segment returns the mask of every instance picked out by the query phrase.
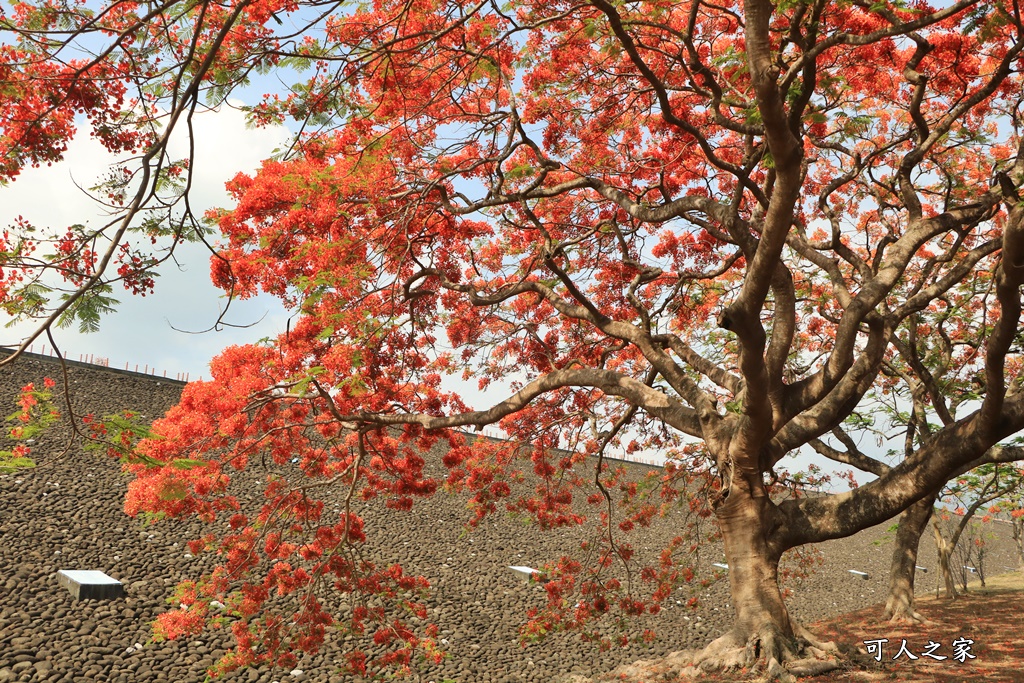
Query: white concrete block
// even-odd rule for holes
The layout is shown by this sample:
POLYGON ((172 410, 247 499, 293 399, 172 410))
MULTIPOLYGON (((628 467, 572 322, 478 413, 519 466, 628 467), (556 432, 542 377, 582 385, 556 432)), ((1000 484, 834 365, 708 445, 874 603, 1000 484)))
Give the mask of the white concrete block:
POLYGON ((531 578, 535 578, 540 581, 541 573, 537 570, 527 566, 511 566, 508 568, 525 581, 529 581, 531 578))
POLYGON ((107 600, 120 598, 124 596, 124 591, 122 583, 98 570, 62 570, 57 573, 58 583, 69 590, 73 597, 77 599, 92 599, 107 600))

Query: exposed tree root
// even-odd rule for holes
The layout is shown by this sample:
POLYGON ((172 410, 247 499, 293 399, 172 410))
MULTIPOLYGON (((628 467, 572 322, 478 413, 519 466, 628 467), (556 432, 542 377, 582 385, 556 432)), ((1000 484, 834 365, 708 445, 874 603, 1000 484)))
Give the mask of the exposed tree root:
POLYGON ((681 672, 697 678, 696 674, 717 671, 733 671, 740 669, 763 672, 763 680, 770 681, 790 682, 799 676, 815 676, 841 667, 839 650, 833 643, 820 641, 799 625, 794 625, 795 637, 787 637, 770 628, 763 629, 741 643, 735 633, 728 633, 712 643, 699 654, 690 667, 681 672))
POLYGON ((906 624, 911 625, 922 624, 926 625, 932 623, 914 609, 913 604, 913 597, 895 592, 895 594, 890 594, 881 620, 896 624, 906 624))
POLYGON ((927 625, 933 623, 911 607, 907 606, 901 606, 898 608, 886 610, 883 616, 883 620, 893 624, 906 625, 927 625))
MULTIPOLYGON (((850 655, 856 659, 856 653, 842 653, 835 644, 818 640, 799 625, 794 625, 795 637, 787 637, 768 627, 744 640, 736 632, 730 632, 715 640, 702 650, 675 652, 660 660, 639 661, 620 667, 609 673, 594 678, 592 682, 613 681, 620 683, 654 683, 684 681, 704 681, 709 673, 751 672, 760 676, 762 681, 794 682, 797 677, 815 676, 840 668, 850 655)), ((590 683, 589 679, 578 678, 570 679, 574 683, 590 683)))

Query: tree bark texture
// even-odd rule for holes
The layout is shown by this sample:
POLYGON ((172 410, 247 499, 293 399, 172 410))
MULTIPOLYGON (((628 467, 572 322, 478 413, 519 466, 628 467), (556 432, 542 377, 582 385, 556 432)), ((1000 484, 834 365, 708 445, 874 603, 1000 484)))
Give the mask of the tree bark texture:
POLYGON ((766 520, 771 516, 765 508, 772 505, 767 496, 755 497, 747 491, 734 488, 726 502, 716 510, 722 531, 729 570, 730 585, 736 617, 735 632, 745 640, 768 634, 789 638, 793 637, 793 628, 778 585, 778 565, 781 554, 769 547, 766 520))
POLYGON ((883 618, 895 622, 921 622, 926 620, 914 609, 914 588, 920 539, 932 515, 935 499, 934 495, 920 500, 905 511, 900 519, 894 547, 889 575, 888 595, 883 618))
POLYGON ((724 540, 735 619, 733 628, 708 646, 693 663, 700 670, 747 668, 763 670, 769 679, 791 680, 792 676, 813 675, 836 668, 838 650, 833 644, 820 642, 790 618, 778 582, 778 568, 783 549, 777 541, 776 527, 781 520, 762 483, 759 474, 744 477, 735 475, 727 497, 716 509, 724 540))
POLYGON ((939 563, 945 587, 945 596, 951 600, 955 600, 957 596, 954 578, 950 564, 953 547, 941 532, 938 519, 933 519, 933 527, 939 563))

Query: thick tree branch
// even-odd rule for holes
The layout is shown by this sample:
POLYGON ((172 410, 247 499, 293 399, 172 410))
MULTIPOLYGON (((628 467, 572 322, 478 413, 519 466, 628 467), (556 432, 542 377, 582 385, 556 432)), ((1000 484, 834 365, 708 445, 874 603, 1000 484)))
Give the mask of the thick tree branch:
POLYGON ((1007 389, 1005 371, 1006 354, 1017 336, 1021 312, 1021 288, 1024 283, 1024 204, 1018 203, 1012 209, 1004 230, 1002 255, 996 275, 996 294, 1000 307, 999 318, 987 339, 985 362, 986 392, 981 411, 981 429, 994 428, 1003 404, 1007 389))
POLYGON ((853 490, 839 494, 782 503, 779 507, 788 520, 783 533, 785 547, 843 537, 892 517, 919 499, 940 488, 952 477, 975 466, 1000 458, 1023 454, 1019 450, 1000 447, 987 454, 994 442, 1010 436, 1024 427, 1024 405, 1007 402, 995 430, 984 432, 977 429, 978 411, 942 429, 913 455, 880 476, 877 480, 853 490))
POLYGON ((890 469, 888 465, 866 455, 858 449, 839 450, 818 439, 812 439, 809 443, 818 453, 836 462, 850 465, 862 471, 881 476, 890 469))
MULTIPOLYGON (((862 324, 898 283, 921 246, 942 233, 976 223, 986 217, 1001 200, 1000 192, 991 191, 984 194, 971 204, 951 210, 938 216, 919 221, 890 247, 875 276, 864 284, 862 288, 845 309, 835 334, 835 344, 825 365, 814 374, 790 386, 787 392, 788 412, 796 415, 817 404, 832 391, 854 364, 857 339, 862 324)), ((886 326, 897 327, 901 321, 891 314, 886 317, 886 326)), ((948 277, 936 285, 937 291, 949 284, 948 277)), ((980 258, 988 247, 983 246, 972 257, 980 258)), ((908 316, 915 309, 911 307, 905 307, 900 311, 908 316)), ((874 366, 877 372, 879 357, 874 366)), ((914 305, 920 305, 915 298, 914 305)))
POLYGON ((513 395, 488 409, 446 416, 436 416, 424 414, 384 414, 362 413, 348 415, 339 413, 330 395, 321 394, 329 410, 337 421, 345 424, 390 425, 416 424, 426 429, 442 429, 470 426, 480 428, 494 423, 521 410, 543 394, 566 387, 584 387, 597 389, 609 395, 620 397, 673 427, 693 436, 702 436, 700 425, 695 412, 672 398, 636 379, 607 370, 588 368, 569 368, 553 371, 531 382, 513 395))
MULTIPOLYGON (((565 316, 590 323, 609 336, 635 345, 653 366, 669 383, 698 413, 703 421, 712 421, 716 416, 713 399, 691 379, 664 351, 649 333, 631 324, 610 319, 598 311, 592 304, 572 303, 544 284, 533 280, 523 281, 505 286, 492 294, 481 294, 470 285, 451 282, 438 269, 423 269, 407 282, 405 286, 408 291, 413 282, 423 278, 436 277, 445 288, 465 294, 474 306, 492 306, 524 294, 536 294, 565 316)), ((563 272, 560 277, 568 278, 563 272)), ((583 297, 577 290, 576 295, 583 297)))

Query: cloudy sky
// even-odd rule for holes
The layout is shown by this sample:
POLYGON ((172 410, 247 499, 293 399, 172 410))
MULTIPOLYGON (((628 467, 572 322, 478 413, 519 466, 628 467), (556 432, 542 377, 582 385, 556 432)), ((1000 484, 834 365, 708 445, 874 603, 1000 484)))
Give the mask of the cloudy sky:
MULTIPOLYGON (((226 345, 253 341, 283 331, 287 316, 275 298, 265 297, 233 303, 226 321, 241 325, 256 323, 253 327, 195 334, 186 333, 211 328, 225 303, 221 292, 210 284, 208 253, 202 245, 186 245, 178 252, 179 268, 167 262, 157 280, 156 293, 141 299, 118 287, 113 295, 121 301, 116 313, 105 317, 97 334, 81 334, 75 327, 54 330, 55 340, 70 359, 91 355, 109 358, 111 366, 152 367, 171 376, 187 372, 192 379, 207 374, 207 362, 226 345)), ((93 227, 105 223, 103 211, 80 188, 95 185, 113 159, 88 133, 77 136, 69 147, 64 163, 27 170, 13 183, 0 189, 0 225, 8 226, 19 214, 34 225, 63 229, 78 222, 93 227)), ((243 112, 225 107, 219 111, 200 114, 196 117, 196 141, 195 178, 192 202, 198 213, 212 207, 229 205, 224 183, 240 171, 253 172, 260 162, 289 139, 286 129, 246 129, 243 112)), ((0 345, 18 345, 29 331, 29 324, 0 329, 0 345)), ((172 157, 187 156, 183 135, 173 140, 172 157)), ((49 345, 44 336, 33 344, 36 352, 49 345)))

